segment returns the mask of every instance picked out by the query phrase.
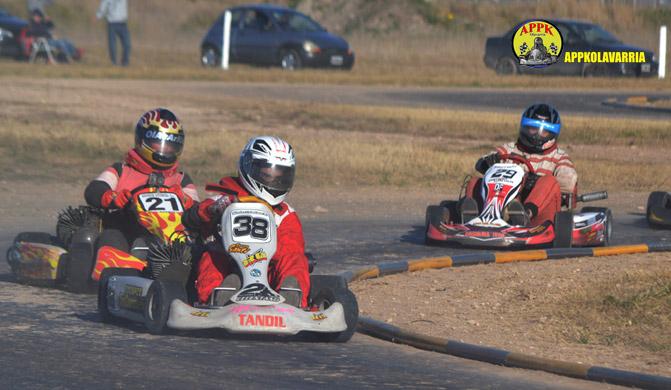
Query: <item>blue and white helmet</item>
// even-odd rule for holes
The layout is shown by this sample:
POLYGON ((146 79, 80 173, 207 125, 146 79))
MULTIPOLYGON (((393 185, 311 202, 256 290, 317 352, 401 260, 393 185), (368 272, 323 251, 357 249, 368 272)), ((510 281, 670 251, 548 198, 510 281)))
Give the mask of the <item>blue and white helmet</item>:
POLYGON ((241 153, 238 166, 239 176, 245 188, 253 195, 274 206, 279 204, 283 201, 293 185, 295 173, 295 157, 293 149, 287 142, 277 137, 269 136, 251 138, 241 153))
POLYGON ((549 149, 555 144, 561 129, 561 122, 559 114, 557 110, 548 104, 541 103, 532 105, 526 109, 521 118, 520 127, 519 141, 525 149, 533 153, 541 153, 549 149))

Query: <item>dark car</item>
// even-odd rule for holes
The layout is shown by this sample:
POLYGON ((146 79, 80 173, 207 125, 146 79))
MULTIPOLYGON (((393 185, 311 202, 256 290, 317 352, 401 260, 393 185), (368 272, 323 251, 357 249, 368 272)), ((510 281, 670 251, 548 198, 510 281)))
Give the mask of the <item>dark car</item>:
MULTIPOLYGON (((272 66, 280 66, 286 69, 295 69, 303 67, 323 67, 343 69, 351 69, 354 63, 354 54, 344 39, 328 32, 316 22, 307 16, 292 9, 273 5, 250 5, 230 8, 231 14, 230 62, 272 66)), ((201 43, 201 63, 205 66, 216 66, 220 64, 221 55, 224 12, 218 18, 207 33, 201 43)))
POLYGON ((546 20, 555 25, 561 32, 563 39, 563 48, 562 53, 573 52, 645 52, 645 63, 600 63, 564 62, 563 54, 558 63, 542 68, 537 68, 526 66, 520 66, 519 62, 512 52, 512 37, 519 26, 526 22, 521 23, 500 37, 490 37, 486 39, 484 62, 487 67, 493 69, 500 74, 537 74, 591 76, 651 76, 657 74, 657 60, 652 51, 629 45, 623 43, 606 30, 595 24, 575 20, 550 19, 546 20))
POLYGON ((8 56, 16 58, 20 58, 24 56, 24 51, 21 43, 26 29, 28 26, 28 22, 20 18, 11 15, 0 8, 0 56, 8 56))

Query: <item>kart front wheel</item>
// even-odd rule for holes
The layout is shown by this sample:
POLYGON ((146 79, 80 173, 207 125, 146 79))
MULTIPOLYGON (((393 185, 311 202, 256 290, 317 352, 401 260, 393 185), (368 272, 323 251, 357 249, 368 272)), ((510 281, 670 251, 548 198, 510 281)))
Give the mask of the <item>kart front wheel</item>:
POLYGON ((429 226, 432 225, 438 229, 443 222, 448 223, 451 219, 451 209, 440 205, 432 205, 427 207, 426 211, 425 222, 425 243, 428 245, 433 245, 438 242, 428 237, 429 226))
POLYGON ((596 207, 588 206, 581 209, 581 213, 594 212, 600 212, 605 213, 604 228, 604 239, 602 243, 598 244, 598 246, 609 246, 612 236, 612 229, 613 221, 612 212, 609 208, 603 207, 596 207))
POLYGON ((182 283, 170 280, 164 280, 156 279, 151 285, 146 295, 143 313, 145 325, 149 332, 153 334, 162 334, 166 332, 166 324, 169 317, 170 307, 173 300, 178 299, 187 302, 186 290, 182 283))
POLYGON ((108 290, 110 278, 116 276, 140 276, 140 270, 129 268, 105 268, 101 273, 98 288, 98 311, 102 321, 106 323, 110 323, 115 321, 118 317, 113 316, 109 310, 108 299, 108 290))
POLYGON ((572 246, 573 226, 574 226, 573 219, 573 213, 570 211, 561 211, 556 213, 555 218, 554 228, 555 232, 555 237, 553 241, 553 248, 569 248, 572 246))
POLYGON ((343 307, 347 329, 341 332, 327 333, 316 333, 316 336, 319 341, 330 342, 346 342, 350 340, 356 330, 359 310, 357 301, 355 296, 348 288, 337 288, 325 287, 317 292, 316 296, 312 299, 312 303, 320 308, 320 310, 325 310, 336 302, 340 303, 343 307))

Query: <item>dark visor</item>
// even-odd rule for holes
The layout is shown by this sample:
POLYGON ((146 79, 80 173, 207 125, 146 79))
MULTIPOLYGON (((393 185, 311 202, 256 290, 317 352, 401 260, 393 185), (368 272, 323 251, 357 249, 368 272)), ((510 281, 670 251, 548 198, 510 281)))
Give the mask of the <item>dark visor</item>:
POLYGON ((250 176, 258 182, 269 189, 273 190, 286 192, 292 188, 294 179, 295 168, 294 166, 290 167, 279 165, 274 165, 261 160, 255 160, 252 164, 250 176))

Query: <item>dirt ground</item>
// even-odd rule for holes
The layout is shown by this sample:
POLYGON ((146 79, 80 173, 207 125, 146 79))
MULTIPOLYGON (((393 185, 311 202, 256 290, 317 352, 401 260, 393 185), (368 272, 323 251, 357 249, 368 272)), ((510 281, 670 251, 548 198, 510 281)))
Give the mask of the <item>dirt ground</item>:
MULTIPOLYGON (((352 283, 351 287, 358 297, 361 314, 372 317, 415 332, 520 352, 542 357, 671 376, 671 349, 667 341, 671 339, 671 329, 654 329, 627 319, 611 318, 607 325, 599 324, 603 318, 584 307, 577 307, 590 294, 598 294, 605 287, 620 288, 620 281, 639 277, 666 274, 668 280, 671 263, 671 254, 630 255, 598 258, 582 258, 526 263, 494 264, 407 273, 352 283), (599 327, 603 331, 611 334, 606 343, 596 337, 599 327), (667 342, 652 348, 646 342, 660 337, 667 342)), ((667 302, 665 315, 668 320, 671 297, 665 290, 667 302)))

